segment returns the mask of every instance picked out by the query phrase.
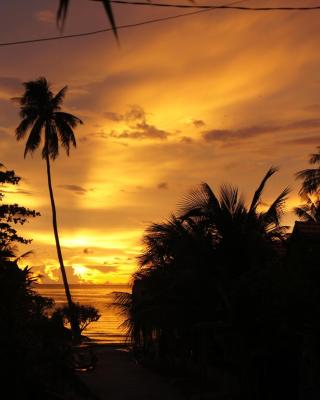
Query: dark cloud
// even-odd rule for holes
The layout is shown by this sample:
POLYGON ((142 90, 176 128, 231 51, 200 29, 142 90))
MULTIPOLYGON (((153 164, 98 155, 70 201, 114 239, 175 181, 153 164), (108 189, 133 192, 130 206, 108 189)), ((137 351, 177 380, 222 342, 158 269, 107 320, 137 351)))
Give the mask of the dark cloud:
POLYGON ((207 131, 203 132, 203 139, 207 142, 217 141, 234 140, 238 140, 249 139, 260 135, 269 134, 280 132, 292 131, 302 129, 315 129, 320 128, 320 119, 308 119, 295 121, 287 124, 269 125, 265 124, 252 126, 247 127, 233 130, 225 129, 214 129, 207 131))
POLYGON ((104 113, 104 116, 108 119, 117 122, 123 121, 128 122, 145 121, 146 119, 146 114, 144 110, 141 106, 137 105, 131 105, 130 104, 129 109, 126 113, 123 114, 115 112, 109 111, 104 113))
POLYGON ((157 188, 163 190, 167 190, 168 188, 168 183, 166 182, 160 182, 157 186, 157 188))
POLYGON ((68 185, 59 185, 59 187, 69 191, 71 191, 77 194, 83 195, 83 194, 87 193, 87 190, 84 188, 80 186, 71 184, 66 184, 68 185))
POLYGON ((123 115, 120 114, 115 112, 105 112, 104 115, 106 118, 112 121, 117 122, 123 121, 123 115))
MULTIPOLYGON (((108 135, 114 138, 121 139, 143 139, 150 138, 163 139, 167 139, 169 133, 152 125, 147 122, 146 112, 141 106, 137 105, 131 105, 129 109, 125 114, 121 114, 114 112, 105 112, 104 115, 109 119, 115 122, 126 122, 129 128, 119 132, 115 130, 111 131, 112 132, 108 135)), ((107 136, 103 132, 103 135, 99 135, 104 138, 107 136)))
POLYGON ((119 270, 119 266, 114 264, 111 264, 105 261, 103 266, 95 267, 93 268, 100 270, 100 271, 105 273, 116 272, 119 270))
POLYGON ((151 138, 166 140, 170 133, 160 129, 153 125, 148 124, 145 120, 143 122, 135 124, 134 129, 130 130, 124 130, 120 132, 114 131, 110 132, 110 136, 119 139, 153 139, 151 138))
POLYGON ((317 146, 320 142, 320 135, 316 135, 318 136, 304 137, 302 137, 281 141, 282 144, 296 144, 301 145, 308 144, 317 146))
POLYGON ((192 122, 195 127, 197 128, 201 128, 205 126, 206 125, 204 121, 202 120, 193 120, 193 122, 192 122))
POLYGON ((186 144, 192 144, 194 142, 192 138, 191 137, 183 136, 180 140, 181 143, 186 144))
POLYGON ((146 119, 146 114, 144 110, 141 106, 137 105, 132 105, 129 110, 124 116, 124 120, 129 122, 132 121, 138 121, 140 120, 145 121, 146 119))
MULTIPOLYGON (((309 129, 320 128, 320 118, 316 118, 312 119, 308 119, 296 121, 286 125, 282 127, 285 130, 304 129, 309 129)), ((279 131, 281 128, 280 126, 280 128, 279 131)))
POLYGON ((12 194, 16 194, 16 193, 18 194, 31 195, 34 194, 30 191, 19 189, 17 189, 14 191, 4 189, 0 190, 4 193, 12 194))

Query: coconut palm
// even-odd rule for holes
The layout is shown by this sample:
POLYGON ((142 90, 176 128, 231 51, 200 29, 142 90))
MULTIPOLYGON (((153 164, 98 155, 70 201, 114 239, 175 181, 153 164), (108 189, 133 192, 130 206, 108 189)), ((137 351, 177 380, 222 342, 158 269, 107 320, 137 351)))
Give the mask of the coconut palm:
POLYGON ((305 196, 306 200, 306 203, 294 208, 295 213, 302 221, 320 223, 320 197, 318 197, 314 200, 309 196, 305 196))
POLYGON ((289 187, 283 190, 266 210, 258 210, 262 203, 262 195, 267 181, 277 172, 277 168, 272 167, 268 170, 254 194, 249 206, 246 206, 242 196, 239 193, 238 188, 228 185, 221 186, 220 191, 220 195, 216 196, 207 183, 203 183, 199 188, 194 190, 186 196, 180 205, 181 218, 185 219, 190 218, 201 218, 207 220, 210 225, 216 230, 224 241, 229 237, 238 240, 244 233, 255 232, 260 234, 264 238, 272 241, 283 237, 286 227, 281 226, 281 217, 283 213, 286 199, 289 192, 289 187))
MULTIPOLYGON (((51 176, 50 160, 54 161, 59 153, 59 145, 60 143, 69 156, 70 145, 76 146, 76 142, 73 130, 77 125, 82 124, 82 121, 74 115, 61 111, 61 106, 67 90, 67 85, 54 95, 46 78, 42 77, 33 81, 24 82, 25 91, 22 97, 16 99, 20 105, 20 116, 22 120, 16 129, 16 136, 17 140, 24 139, 29 132, 24 153, 24 158, 29 153, 33 153, 40 145, 43 141, 42 156, 46 163, 48 184, 52 211, 52 220, 57 252, 68 304, 71 310, 73 306, 70 290, 64 265, 58 232, 56 210, 53 192, 51 176)), ((71 324, 74 339, 78 340, 80 333, 78 323, 74 317, 71 324)))
POLYGON ((302 185, 299 193, 302 197, 309 194, 320 193, 320 146, 317 146, 318 153, 311 154, 309 161, 310 164, 315 165, 315 168, 310 168, 302 170, 296 173, 296 179, 302 180, 302 185))

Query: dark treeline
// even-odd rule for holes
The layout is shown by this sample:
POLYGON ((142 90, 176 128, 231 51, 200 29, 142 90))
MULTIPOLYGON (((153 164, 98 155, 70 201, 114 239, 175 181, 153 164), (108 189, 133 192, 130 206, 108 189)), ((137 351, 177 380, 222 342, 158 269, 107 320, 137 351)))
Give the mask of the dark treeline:
MULTIPOLYGON (((49 298, 41 296, 35 291, 35 284, 37 280, 29 267, 19 268, 18 263, 22 257, 27 257, 27 253, 17 258, 17 244, 26 244, 32 241, 23 237, 17 232, 16 227, 27 222, 29 218, 38 217, 39 213, 16 204, 4 204, 4 191, 0 189, 0 358, 1 362, 0 369, 1 390, 3 395, 8 394, 11 399, 25 399, 29 400, 46 399, 50 400, 68 398, 90 399, 95 398, 88 389, 76 375, 76 361, 71 331, 64 327, 66 320, 70 321, 69 309, 65 307, 53 311, 54 301, 49 298)), ((78 320, 81 325, 82 330, 91 322, 100 318, 97 310, 92 307, 74 304, 78 320)), ((13 171, 7 170, 1 164, 0 175, 0 186, 17 185, 21 179, 13 171)))
MULTIPOLYGON (((320 168, 298 172, 298 178, 303 179, 301 193, 304 203, 295 210, 303 222, 296 222, 293 233, 288 234, 288 228, 281 223, 289 190, 285 188, 268 208, 262 207, 264 187, 276 171, 273 167, 267 172, 253 196, 250 204, 246 205, 236 186, 222 186, 217 194, 205 183, 191 193, 180 203, 178 215, 173 215, 165 222, 149 226, 143 238, 144 249, 139 259, 140 268, 132 277, 132 294, 116 293, 114 303, 126 316, 128 335, 141 361, 182 378, 182 386, 188 394, 200 392, 215 393, 229 399, 319 399, 320 349, 320 272, 319 267, 320 243, 319 206, 320 168)), ((310 160, 314 165, 320 162, 320 152, 310 160)))

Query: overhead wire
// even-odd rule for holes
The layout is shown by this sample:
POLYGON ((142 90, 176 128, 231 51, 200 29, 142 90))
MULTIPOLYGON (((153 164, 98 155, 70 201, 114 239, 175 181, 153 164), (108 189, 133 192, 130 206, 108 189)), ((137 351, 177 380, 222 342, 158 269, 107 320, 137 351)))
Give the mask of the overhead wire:
MULTIPOLYGON (((239 0, 223 5, 191 5, 184 4, 184 5, 161 3, 142 2, 136 1, 116 0, 112 0, 112 3, 139 6, 169 7, 174 8, 183 8, 196 9, 196 11, 178 14, 170 16, 155 18, 135 23, 125 24, 117 26, 117 30, 127 29, 176 19, 190 16, 221 9, 227 10, 268 11, 273 11, 277 10, 284 11, 294 10, 299 11, 316 10, 320 10, 320 6, 306 7, 261 7, 263 8, 238 6, 236 4, 242 3, 248 0, 239 0)), ((23 40, 6 42, 0 42, 0 47, 29 44, 52 41, 74 38, 84 37, 96 35, 113 31, 112 27, 97 30, 72 34, 54 36, 23 40)))
MULTIPOLYGON (((35 43, 40 42, 51 41, 63 39, 83 37, 88 36, 97 35, 97 34, 109 32, 113 30, 112 28, 106 28, 98 30, 92 31, 73 34, 54 36, 43 38, 23 40, 19 41, 7 42, 0 42, 0 47, 18 45, 35 43)), ((170 20, 184 17, 199 14, 210 10, 200 10, 196 11, 182 14, 179 14, 172 16, 163 17, 151 19, 145 21, 117 26, 117 30, 127 29, 159 22, 170 20)))
POLYGON ((320 6, 281 6, 275 7, 267 6, 261 7, 245 6, 241 6, 232 4, 222 5, 208 5, 186 4, 180 4, 160 3, 141 1, 117 0, 111 0, 111 3, 118 4, 122 4, 140 6, 160 7, 169 8, 199 9, 224 9, 229 10, 252 11, 309 11, 320 10, 320 6))

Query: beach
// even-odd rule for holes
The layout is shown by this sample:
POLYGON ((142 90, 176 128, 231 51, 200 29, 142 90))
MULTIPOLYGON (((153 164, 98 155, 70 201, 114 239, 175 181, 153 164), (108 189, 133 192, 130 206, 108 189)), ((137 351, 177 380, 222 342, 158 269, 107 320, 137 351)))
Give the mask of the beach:
MULTIPOLYGON (((82 333, 95 343, 103 344, 114 343, 121 343, 125 342, 125 329, 121 328, 121 324, 123 323, 125 318, 114 308, 109 306, 112 302, 112 293, 116 291, 122 291, 129 292, 130 288, 125 285, 70 285, 73 301, 78 302, 83 305, 91 305, 98 309, 101 316, 99 320, 90 324, 82 333)), ((53 298, 55 302, 55 307, 60 307, 66 303, 65 291, 63 285, 37 285, 35 288, 40 295, 53 298)))

